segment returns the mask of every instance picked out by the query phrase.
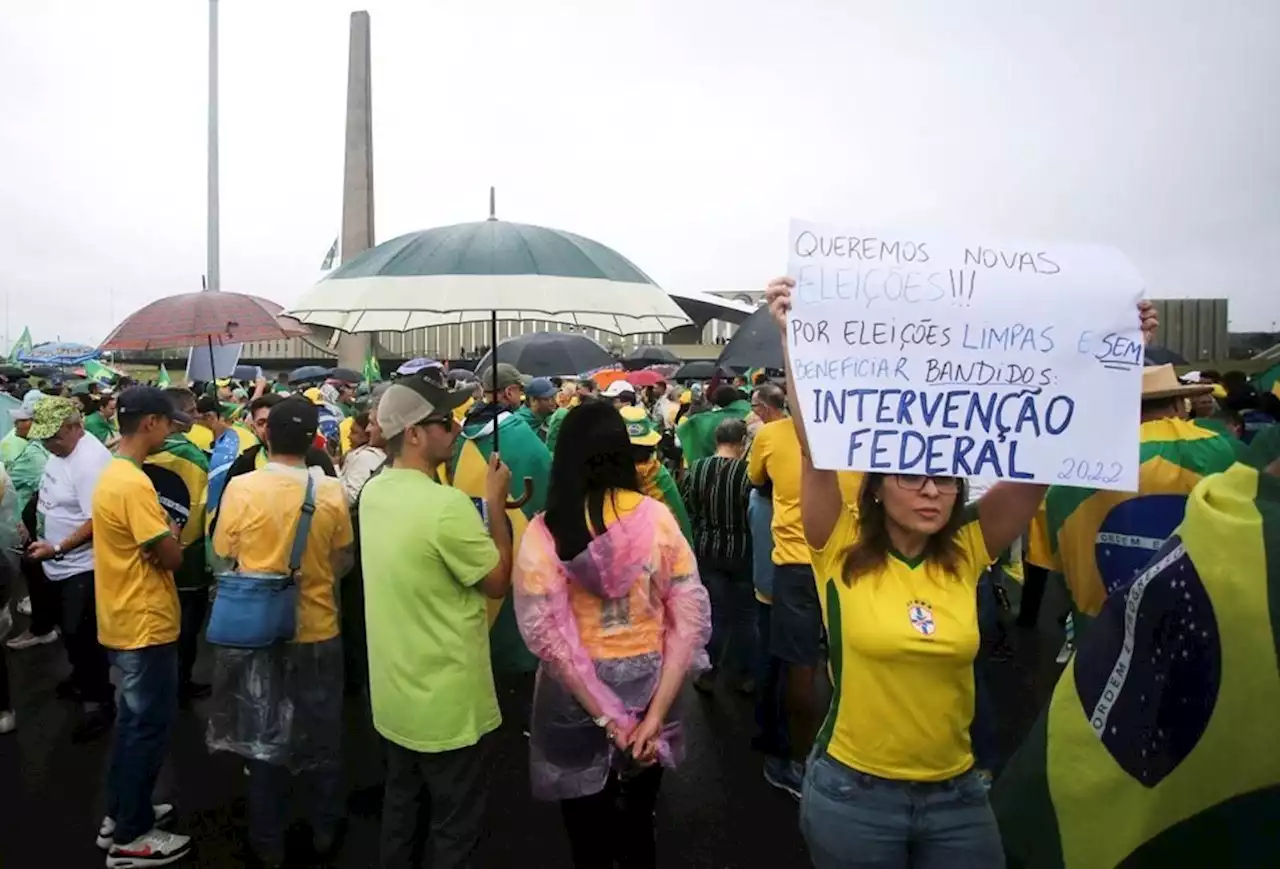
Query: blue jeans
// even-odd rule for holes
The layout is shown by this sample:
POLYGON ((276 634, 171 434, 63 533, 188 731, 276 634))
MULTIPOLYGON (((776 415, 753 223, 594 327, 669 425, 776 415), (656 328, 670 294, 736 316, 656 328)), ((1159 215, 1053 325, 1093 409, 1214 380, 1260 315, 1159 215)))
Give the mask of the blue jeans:
POLYGON ((973 770, 949 780, 933 783, 886 780, 856 771, 823 754, 815 753, 807 767, 801 805, 801 826, 815 869, 1001 869, 1005 863, 1000 834, 983 785, 973 770))
POLYGON ((754 678, 757 649, 756 603, 749 562, 727 563, 709 560, 699 565, 701 578, 708 591, 711 605, 712 634, 706 649, 714 672, 727 665, 736 677, 743 679, 754 678))
POLYGON ((178 705, 178 652, 176 643, 133 650, 108 652, 110 662, 122 672, 112 755, 108 778, 108 815, 117 822, 113 840, 119 844, 128 844, 153 828, 152 792, 165 757, 178 705))

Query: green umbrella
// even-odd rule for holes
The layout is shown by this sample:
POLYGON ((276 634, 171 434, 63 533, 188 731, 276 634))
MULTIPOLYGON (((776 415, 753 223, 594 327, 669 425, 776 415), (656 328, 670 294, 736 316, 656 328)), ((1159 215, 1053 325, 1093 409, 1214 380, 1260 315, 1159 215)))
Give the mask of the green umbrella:
POLYGON ((348 332, 407 331, 419 328, 490 320, 558 322, 623 335, 668 331, 691 322, 677 304, 640 269, 620 254, 597 242, 563 231, 493 219, 409 233, 366 250, 331 273, 294 305, 288 315, 305 323, 326 326, 348 332))
POLYGON ((305 323, 351 332, 407 331, 419 328, 487 321, 491 324, 491 347, 498 347, 497 321, 550 321, 625 335, 668 331, 691 322, 678 305, 639 268, 617 252, 593 240, 564 231, 496 220, 491 188, 489 220, 435 228, 400 236, 359 254, 328 275, 294 305, 287 315, 305 323))

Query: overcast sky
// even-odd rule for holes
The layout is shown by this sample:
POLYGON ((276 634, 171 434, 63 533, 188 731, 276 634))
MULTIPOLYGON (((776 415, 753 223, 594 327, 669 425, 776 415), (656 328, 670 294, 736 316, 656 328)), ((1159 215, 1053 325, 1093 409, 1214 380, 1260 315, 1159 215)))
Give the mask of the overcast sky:
MULTIPOLYGON (((1135 260, 1153 297, 1228 296, 1234 330, 1267 329, 1280 318, 1275 270, 1280 254, 1280 4, 1270 0, 1141 0, 1056 3, 700 0, 555 0, 372 0, 376 238, 487 216, 487 186, 497 185, 499 217, 574 231, 616 248, 669 289, 755 288, 785 269, 788 217, 1113 244, 1135 260)), ((115 321, 159 296, 198 289, 205 268, 206 4, 203 0, 43 0, 0 3, 0 289, 7 297, 11 338, 29 324, 36 339, 101 341, 115 321)), ((349 3, 330 0, 221 0, 222 288, 260 294, 288 305, 312 284, 339 226, 349 3)))

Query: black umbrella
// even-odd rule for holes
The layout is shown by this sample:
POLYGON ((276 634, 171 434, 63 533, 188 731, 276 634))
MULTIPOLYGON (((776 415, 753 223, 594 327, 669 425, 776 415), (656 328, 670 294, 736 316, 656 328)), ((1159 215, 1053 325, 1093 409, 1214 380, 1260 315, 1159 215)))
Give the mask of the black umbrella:
POLYGON ((762 307, 748 317, 735 333, 720 355, 717 361, 721 367, 741 372, 754 368, 782 369, 784 365, 783 349, 779 330, 768 307, 762 307))
POLYGON ((471 383, 478 382, 478 378, 474 372, 468 369, 462 368, 452 368, 446 373, 449 379, 459 383, 471 383))
POLYGON ((248 365, 236 365, 232 374, 234 379, 245 382, 252 382, 262 375, 262 370, 260 366, 248 365))
POLYGON ((622 365, 625 370, 638 370, 660 364, 680 364, 683 360, 666 347, 661 345, 645 345, 636 347, 622 357, 622 365))
POLYGON ((27 376, 26 370, 18 366, 8 365, 0 365, 0 376, 10 379, 19 379, 27 376))
POLYGON ((358 383, 363 380, 363 376, 359 373, 351 369, 338 367, 327 370, 326 377, 329 379, 335 380, 350 384, 358 383))
POLYGON ((698 380, 709 380, 717 376, 730 378, 734 375, 729 371, 717 366, 716 362, 712 360, 694 360, 686 363, 673 374, 671 379, 678 382, 698 380))
MULTIPOLYGON (((571 376, 614 364, 614 359, 603 346, 585 335, 565 332, 538 332, 518 336, 501 343, 497 350, 499 362, 512 364, 524 375, 538 377, 571 376)), ((489 352, 480 362, 475 370, 483 381, 492 363, 493 352, 489 352)))
POLYGON ((1145 351, 1145 364, 1152 365, 1163 365, 1168 364, 1177 366, 1190 364, 1183 356, 1167 348, 1158 346, 1146 346, 1145 351))
POLYGON ((310 382, 324 380, 327 376, 330 369, 316 365, 309 365, 298 368, 289 374, 289 382, 292 384, 310 382))

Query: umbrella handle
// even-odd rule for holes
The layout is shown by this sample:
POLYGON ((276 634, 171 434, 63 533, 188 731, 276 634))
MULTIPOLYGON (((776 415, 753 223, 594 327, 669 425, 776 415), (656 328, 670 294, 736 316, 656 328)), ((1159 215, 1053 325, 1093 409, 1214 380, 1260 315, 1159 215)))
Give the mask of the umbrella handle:
POLYGON ((534 481, 531 477, 527 476, 523 478, 523 492, 521 496, 514 500, 507 500, 506 505, 507 509, 519 509, 529 502, 534 493, 534 481))

